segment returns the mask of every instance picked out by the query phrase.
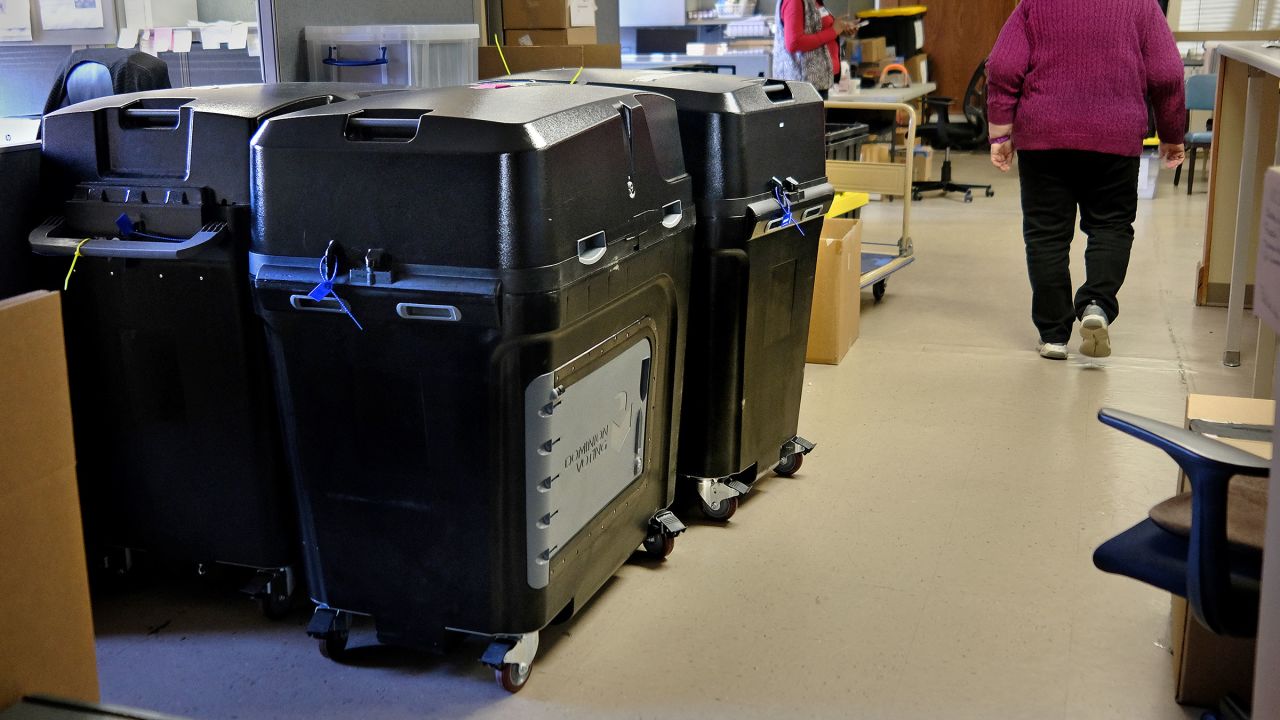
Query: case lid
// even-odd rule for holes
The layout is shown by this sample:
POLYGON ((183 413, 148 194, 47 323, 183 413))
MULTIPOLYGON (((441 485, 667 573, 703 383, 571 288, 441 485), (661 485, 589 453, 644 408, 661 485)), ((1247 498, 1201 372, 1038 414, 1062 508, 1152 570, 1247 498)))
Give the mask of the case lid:
POLYGON ((307 26, 304 30, 304 40, 315 42, 370 42, 445 41, 479 40, 479 26, 475 24, 449 24, 425 25, 366 25, 344 26, 307 26))
POLYGON ((375 84, 333 83, 281 83, 176 88, 109 96, 80 103, 47 115, 43 122, 43 158, 48 180, 45 185, 53 200, 63 200, 77 183, 100 181, 138 185, 153 183, 209 190, 217 201, 247 206, 249 199, 249 142, 264 120, 274 115, 372 94, 393 92, 397 89, 375 84))
POLYGON ((856 13, 857 17, 865 19, 884 18, 896 18, 922 16, 927 12, 927 6, 905 6, 893 8, 876 9, 860 11, 856 13))
POLYGON ((673 97, 682 111, 721 112, 740 114, 778 109, 790 105, 805 103, 822 104, 821 97, 811 84, 711 73, 646 70, 583 68, 565 69, 537 71, 510 76, 506 81, 531 81, 565 83, 577 76, 576 84, 601 85, 638 90, 649 90, 673 97))
POLYGON ((571 259, 591 266, 624 239, 654 241, 681 222, 680 215, 692 218, 690 189, 678 136, 679 128, 674 102, 660 95, 604 87, 521 83, 413 90, 296 112, 269 120, 253 141, 254 252, 273 257, 319 257, 331 239, 348 250, 377 249, 394 263, 489 269, 527 269, 547 267, 571 259))

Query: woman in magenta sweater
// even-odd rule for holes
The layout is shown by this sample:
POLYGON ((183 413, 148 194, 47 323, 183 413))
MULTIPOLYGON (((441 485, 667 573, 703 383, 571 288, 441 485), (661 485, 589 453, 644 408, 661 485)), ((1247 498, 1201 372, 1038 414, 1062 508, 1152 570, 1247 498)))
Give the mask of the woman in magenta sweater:
POLYGON ((1065 359, 1074 321, 1081 319, 1081 353, 1094 358, 1111 355, 1109 326, 1118 316, 1117 294, 1126 276, 1134 234, 1140 154, 1148 126, 1148 99, 1154 108, 1162 158, 1169 169, 1181 164, 1184 154, 1182 140, 1186 131, 1183 66, 1167 21, 1156 0, 1023 0, 1005 25, 988 60, 988 115, 992 163, 1004 172, 1011 168, 1016 146, 1019 157, 1024 236, 1032 293, 1032 319, 1039 332, 1039 353, 1049 359, 1065 359), (1088 236, 1085 282, 1073 296, 1068 260, 1078 208, 1081 230, 1088 236))
POLYGON ((840 66, 839 51, 839 37, 857 31, 855 26, 831 15, 824 6, 822 0, 780 0, 777 6, 776 18, 779 30, 775 32, 773 59, 773 76, 779 79, 800 80, 812 83, 825 98, 828 90, 838 78, 840 66))

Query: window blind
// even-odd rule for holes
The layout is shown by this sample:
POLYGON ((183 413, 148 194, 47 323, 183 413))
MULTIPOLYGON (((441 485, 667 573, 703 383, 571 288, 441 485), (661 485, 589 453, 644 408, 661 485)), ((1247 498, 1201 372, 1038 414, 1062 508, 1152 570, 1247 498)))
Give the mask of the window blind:
POLYGON ((1196 32, 1268 30, 1280 28, 1280 0, 1182 0, 1177 19, 1178 30, 1196 32))

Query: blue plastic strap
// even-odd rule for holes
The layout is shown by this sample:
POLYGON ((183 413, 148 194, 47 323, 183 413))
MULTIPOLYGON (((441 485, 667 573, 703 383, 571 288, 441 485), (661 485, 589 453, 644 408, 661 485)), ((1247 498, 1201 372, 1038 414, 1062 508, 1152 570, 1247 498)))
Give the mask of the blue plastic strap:
POLYGON ((780 186, 775 185, 774 190, 774 195, 782 210, 782 221, 779 227, 784 228, 790 225, 795 225, 803 237, 805 234, 801 226, 795 221, 792 210, 790 200, 785 192, 780 186))
POLYGON ((334 289, 334 285, 338 270, 336 259, 331 268, 329 264, 330 253, 333 243, 331 241, 319 263, 320 283, 308 293, 308 297, 314 301, 319 302, 331 297, 337 302, 344 312, 362 332, 364 328, 354 315, 348 304, 338 296, 334 289))
POLYGON ((118 229, 122 240, 135 239, 151 240, 161 242, 177 243, 186 241, 188 238, 176 238, 146 233, 137 231, 136 227, 127 215, 122 213, 116 220, 115 223, 118 229))

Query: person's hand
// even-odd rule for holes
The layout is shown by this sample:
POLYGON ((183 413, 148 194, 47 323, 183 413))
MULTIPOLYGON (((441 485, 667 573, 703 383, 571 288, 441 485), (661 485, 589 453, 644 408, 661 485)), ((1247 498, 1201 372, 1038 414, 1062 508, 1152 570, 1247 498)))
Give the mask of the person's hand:
POLYGON ((1181 165, 1185 159, 1185 146, 1182 144, 1160 143, 1159 148, 1159 156, 1164 162, 1166 169, 1174 169, 1181 165))
POLYGON ((1012 167, 1014 155, 1014 145, 1012 139, 1005 142, 991 145, 991 161, 994 166, 1003 172, 1008 172, 1012 167))
POLYGON ((836 17, 833 22, 832 29, 838 36, 849 34, 852 26, 842 18, 836 17))

